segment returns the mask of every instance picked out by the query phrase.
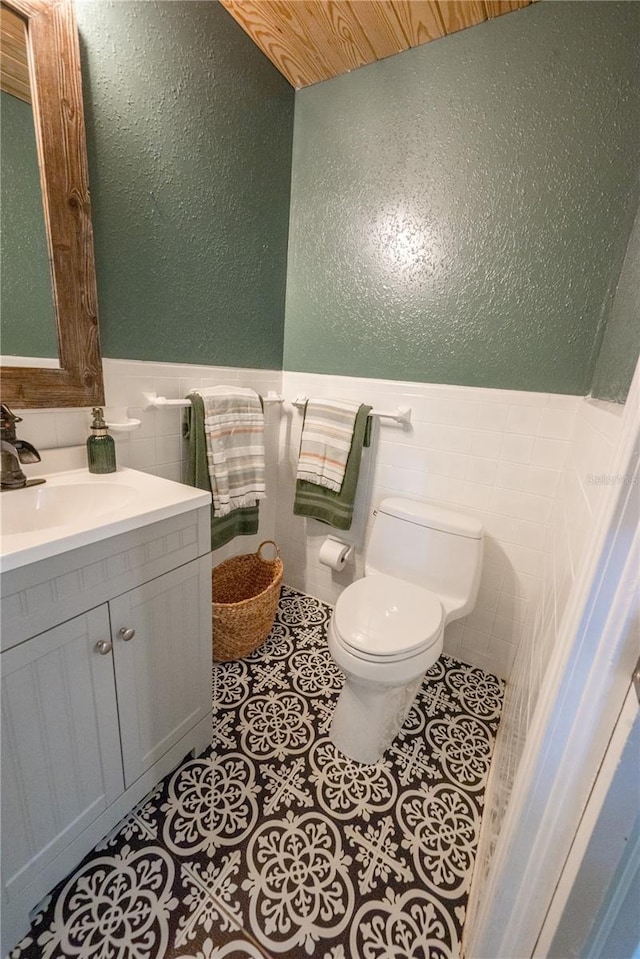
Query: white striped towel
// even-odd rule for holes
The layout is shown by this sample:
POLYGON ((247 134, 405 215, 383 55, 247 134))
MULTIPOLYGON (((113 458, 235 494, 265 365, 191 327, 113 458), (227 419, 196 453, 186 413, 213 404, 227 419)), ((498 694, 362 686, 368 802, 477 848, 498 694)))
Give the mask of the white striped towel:
POLYGON ((321 399, 314 399, 307 402, 303 424, 297 472, 297 479, 304 480, 337 492, 341 491, 347 460, 351 446, 356 415, 360 407, 359 402, 321 399))
POLYGON ((192 391, 201 395, 204 406, 204 423, 207 451, 207 463, 212 486, 214 516, 218 517, 226 515, 236 509, 254 506, 258 500, 266 499, 265 482, 264 417, 259 396, 253 390, 236 387, 219 386, 192 391))

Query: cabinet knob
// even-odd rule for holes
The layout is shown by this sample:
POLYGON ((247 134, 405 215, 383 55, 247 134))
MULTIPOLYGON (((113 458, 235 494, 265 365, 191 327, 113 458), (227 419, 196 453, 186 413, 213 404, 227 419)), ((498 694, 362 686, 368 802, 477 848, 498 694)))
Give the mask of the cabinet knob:
POLYGON ((102 655, 108 655, 112 650, 112 643, 108 640, 101 640, 97 642, 96 647, 97 651, 102 655))
POLYGON ((123 640, 127 642, 131 640, 135 635, 135 629, 131 628, 122 627, 119 631, 119 635, 123 640))

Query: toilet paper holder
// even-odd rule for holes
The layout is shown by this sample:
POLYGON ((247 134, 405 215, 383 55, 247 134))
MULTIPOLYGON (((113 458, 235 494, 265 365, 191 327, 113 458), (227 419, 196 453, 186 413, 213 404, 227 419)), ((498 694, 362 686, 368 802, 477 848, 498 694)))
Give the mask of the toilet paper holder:
POLYGON ((328 535, 320 547, 319 558, 319 562, 324 565, 334 570, 338 571, 342 570, 351 559, 355 550, 354 546, 341 540, 336 537, 328 535))

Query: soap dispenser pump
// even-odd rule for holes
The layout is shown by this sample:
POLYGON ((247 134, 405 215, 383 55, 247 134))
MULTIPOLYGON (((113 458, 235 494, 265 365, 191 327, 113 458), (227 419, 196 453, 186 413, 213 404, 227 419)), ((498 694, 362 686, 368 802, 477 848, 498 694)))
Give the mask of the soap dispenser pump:
POLYGON ((88 469, 90 473, 100 474, 116 472, 116 465, 115 444, 113 439, 108 433, 108 428, 103 416, 102 408, 94 408, 92 412, 93 420, 91 426, 91 434, 87 440, 88 469))

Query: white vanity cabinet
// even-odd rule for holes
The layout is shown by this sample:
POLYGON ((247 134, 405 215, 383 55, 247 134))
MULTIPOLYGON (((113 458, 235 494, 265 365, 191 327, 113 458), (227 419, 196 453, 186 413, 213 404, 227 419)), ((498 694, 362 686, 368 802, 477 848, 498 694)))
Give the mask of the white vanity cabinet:
POLYGON ((196 561, 120 596, 109 604, 112 632, 113 654, 121 734, 122 758, 125 786, 130 786, 205 717, 211 714, 211 607, 210 598, 204 613, 207 617, 207 629, 202 629, 202 608, 198 598, 203 588, 211 593, 211 563, 205 566, 203 583, 202 564, 196 561), (209 639, 205 647, 202 641, 203 631, 209 639))
POLYGON ((198 509, 2 574, 2 653, 0 658, 2 697, 1 811, 2 847, 2 956, 6 955, 28 928, 30 911, 156 783, 189 753, 198 754, 211 742, 211 564, 209 550, 209 507, 198 509))
POLYGON ((117 704, 112 657, 98 654, 98 644, 108 642, 109 619, 107 606, 102 606, 44 633, 2 654, 2 880, 10 900, 18 898, 29 882, 124 791, 117 704))

